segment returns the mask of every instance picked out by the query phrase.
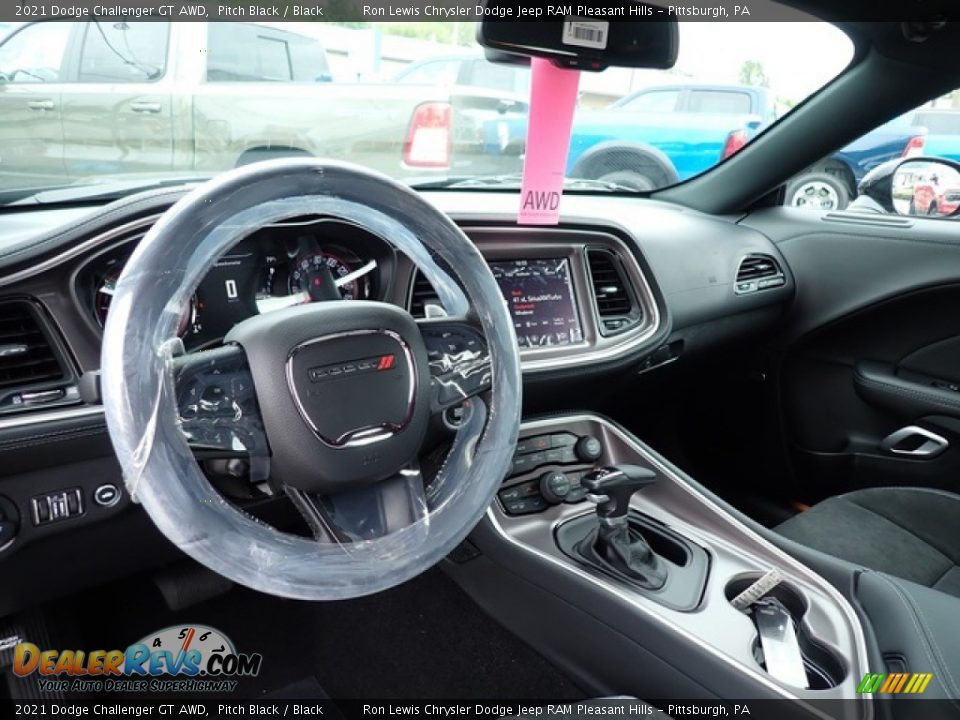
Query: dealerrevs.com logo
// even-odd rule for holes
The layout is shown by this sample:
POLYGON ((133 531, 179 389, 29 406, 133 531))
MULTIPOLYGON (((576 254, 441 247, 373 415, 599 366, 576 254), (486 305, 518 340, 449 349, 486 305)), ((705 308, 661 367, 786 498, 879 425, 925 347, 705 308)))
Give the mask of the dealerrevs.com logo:
POLYGON ((239 678, 259 675, 263 656, 258 653, 238 653, 230 639, 216 629, 200 625, 170 626, 147 636, 123 650, 66 650, 44 649, 26 641, 15 646, 13 672, 20 677, 36 676, 41 691, 101 692, 232 692, 239 678))

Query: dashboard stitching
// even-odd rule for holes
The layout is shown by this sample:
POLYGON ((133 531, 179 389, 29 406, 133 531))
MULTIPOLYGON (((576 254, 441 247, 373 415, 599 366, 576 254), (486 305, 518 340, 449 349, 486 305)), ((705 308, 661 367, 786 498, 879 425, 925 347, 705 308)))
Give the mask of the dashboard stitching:
POLYGON ((0 451, 16 449, 23 447, 33 446, 58 442, 83 437, 106 434, 106 425, 85 429, 81 429, 65 431, 61 431, 28 436, 22 440, 8 441, 0 442, 0 451))
POLYGON ((960 408, 960 402, 953 401, 948 398, 943 398, 933 394, 902 388, 894 384, 867 377, 858 372, 857 379, 864 385, 880 390, 889 392, 913 399, 929 402, 933 404, 940 405, 951 408, 960 408))
MULTIPOLYGON (((894 236, 877 233, 870 236, 869 240, 886 241, 914 244, 923 244, 954 249, 958 249, 955 237, 949 237, 942 239, 932 239, 902 236, 894 236)), ((781 247, 801 239, 814 237, 829 240, 839 237, 846 237, 863 240, 865 236, 855 233, 833 232, 817 230, 803 233, 774 241, 775 246, 781 247)))

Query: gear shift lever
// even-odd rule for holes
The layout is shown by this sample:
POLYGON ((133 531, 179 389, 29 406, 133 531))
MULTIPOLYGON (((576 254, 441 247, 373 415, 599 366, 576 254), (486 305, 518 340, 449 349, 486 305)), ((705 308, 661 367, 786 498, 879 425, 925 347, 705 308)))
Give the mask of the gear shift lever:
POLYGON ((583 476, 580 483, 587 491, 589 499, 597 503, 597 514, 600 527, 579 544, 578 551, 588 559, 647 589, 654 590, 662 588, 667 578, 666 567, 639 532, 631 530, 628 517, 630 497, 637 491, 655 482, 656 474, 645 468, 632 465, 619 465, 599 469, 583 476))

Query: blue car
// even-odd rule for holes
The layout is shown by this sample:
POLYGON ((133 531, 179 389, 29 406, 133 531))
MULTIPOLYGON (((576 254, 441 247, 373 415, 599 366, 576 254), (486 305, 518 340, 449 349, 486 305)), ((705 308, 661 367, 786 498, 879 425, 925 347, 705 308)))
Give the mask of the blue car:
MULTIPOLYGON (((642 190, 650 190, 687 179, 703 172, 740 149, 758 132, 776 117, 766 88, 742 85, 675 84, 649 87, 626 96, 603 110, 579 109, 575 116, 566 172, 568 176, 603 180, 642 190)), ((523 115, 503 116, 487 126, 486 141, 491 152, 520 155, 525 142, 527 118, 523 115)))
MULTIPOLYGON (((640 190, 651 190, 696 176, 738 151, 777 118, 773 100, 767 88, 748 85, 679 84, 652 86, 628 95, 603 110, 578 110, 575 117, 566 172, 568 176, 604 180, 640 190)), ((921 146, 926 129, 917 125, 910 114, 876 129, 796 176, 786 187, 785 205, 822 210, 842 210, 856 194, 857 183, 873 168, 890 159, 906 155, 921 146)), ((526 139, 526 115, 504 115, 486 126, 485 138, 488 152, 521 157, 526 139)))

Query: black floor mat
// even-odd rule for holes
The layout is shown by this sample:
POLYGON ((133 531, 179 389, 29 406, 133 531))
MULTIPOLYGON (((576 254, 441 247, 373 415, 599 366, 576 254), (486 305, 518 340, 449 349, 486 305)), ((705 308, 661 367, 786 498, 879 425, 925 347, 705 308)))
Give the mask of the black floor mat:
POLYGON ((130 582, 45 608, 54 648, 122 648, 157 630, 177 624, 204 624, 218 629, 231 638, 239 652, 261 652, 264 658, 259 677, 240 681, 237 697, 257 697, 286 689, 299 678, 311 677, 334 699, 513 698, 576 699, 584 694, 540 655, 485 614, 462 590, 437 569, 412 581, 373 596, 346 601, 316 603, 279 599, 242 588, 176 613, 167 610, 155 588, 147 581, 130 582))
POLYGON ((330 699, 315 677, 309 677, 295 681, 284 687, 266 694, 264 699, 269 700, 280 700, 284 699, 295 700, 323 700, 330 699))

